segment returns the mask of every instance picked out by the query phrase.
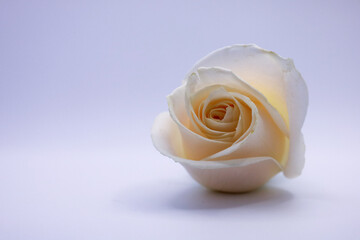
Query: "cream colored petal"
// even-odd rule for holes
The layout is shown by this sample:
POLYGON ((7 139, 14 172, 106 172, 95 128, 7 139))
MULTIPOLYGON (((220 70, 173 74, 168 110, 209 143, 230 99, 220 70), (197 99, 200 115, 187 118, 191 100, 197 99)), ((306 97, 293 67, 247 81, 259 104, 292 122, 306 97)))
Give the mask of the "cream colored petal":
POLYGON ((271 116, 273 120, 285 135, 288 135, 288 129, 285 122, 283 117, 279 113, 267 100, 265 96, 260 92, 244 81, 232 72, 231 70, 217 67, 202 67, 197 69, 198 78, 195 78, 193 73, 189 78, 186 85, 187 85, 187 91, 196 92, 202 89, 213 85, 220 84, 224 86, 229 92, 233 88, 238 92, 248 97, 253 101, 257 101, 264 106, 271 116))
MULTIPOLYGON (((203 103, 202 119, 205 122, 200 124, 202 125, 204 130, 209 132, 210 135, 211 133, 212 132, 208 130, 209 128, 216 131, 228 132, 231 131, 230 127, 233 126, 233 130, 235 128, 237 123, 235 122, 227 123, 220 121, 217 122, 212 119, 211 120, 211 116, 206 116, 206 111, 209 111, 209 109, 213 109, 209 112, 210 115, 214 114, 220 110, 215 107, 214 102, 220 103, 224 102, 224 105, 225 103, 234 101, 233 97, 222 87, 219 87, 219 88, 211 92, 207 98, 203 103), (204 124, 206 123, 210 124, 208 125, 204 124)), ((224 113, 224 118, 226 114, 227 113, 224 113)), ((229 115, 228 118, 230 118, 229 115)))
MULTIPOLYGON (((208 138, 225 141, 231 141, 231 143, 242 140, 249 134, 251 130, 249 126, 254 124, 249 123, 256 117, 251 115, 256 113, 256 107, 248 97, 237 94, 237 99, 235 99, 232 92, 227 92, 222 86, 215 85, 199 90, 201 96, 205 89, 213 90, 209 94, 207 98, 200 104, 196 104, 197 93, 194 97, 195 106, 201 106, 202 112, 198 114, 202 116, 200 120, 195 116, 195 123, 199 128, 208 138), (230 114, 235 114, 232 116, 228 116, 227 119, 235 120, 228 124, 222 121, 215 121, 207 116, 206 112, 211 108, 210 115, 212 111, 217 109, 216 106, 224 105, 228 105, 230 104, 234 106, 234 110, 229 110, 230 114), (222 133, 221 131, 225 131, 227 133, 222 133), (247 107, 243 107, 244 103, 247 107), (254 111, 250 110, 254 108, 254 111)), ((225 115, 223 120, 226 120, 225 115)), ((194 111, 190 111, 194 114, 194 111)))
MULTIPOLYGON (((245 150, 239 149, 242 144, 244 144, 257 127, 259 121, 261 120, 260 117, 257 106, 248 98, 238 93, 230 92, 236 97, 235 101, 241 110, 239 101, 243 101, 251 110, 251 116, 248 116, 249 113, 243 116, 244 118, 241 122, 239 119, 238 127, 236 130, 236 138, 232 145, 228 148, 214 154, 204 159, 205 160, 225 160, 241 158, 248 157, 254 157, 248 154, 245 156, 244 154, 240 156, 237 152, 249 153, 245 150), (246 119, 252 120, 247 128, 246 125, 241 125, 247 120, 246 119)), ((261 129, 256 132, 260 132, 263 130, 261 129)), ((245 112, 242 110, 242 114, 245 112)), ((265 157, 267 155, 265 152, 265 157)))
POLYGON ((197 127, 196 131, 197 130, 201 132, 206 137, 213 139, 218 139, 216 138, 226 136, 230 135, 219 130, 210 128, 204 124, 205 120, 205 111, 208 107, 208 104, 213 101, 218 100, 224 101, 228 100, 233 101, 233 97, 221 86, 211 86, 213 87, 203 89, 197 93, 190 95, 187 87, 186 101, 185 105, 187 109, 188 114, 192 115, 192 124, 197 127), (202 106, 202 112, 198 115, 202 116, 200 120, 193 107, 200 107, 200 102, 202 106), (205 95, 206 99, 204 100, 205 95))
POLYGON ((170 116, 168 112, 163 112, 158 115, 155 120, 152 128, 151 135, 152 140, 155 147, 159 152, 175 161, 187 166, 195 168, 204 169, 216 169, 223 168, 242 167, 258 163, 264 161, 270 160, 281 169, 281 165, 275 160, 270 157, 255 157, 251 158, 235 159, 221 161, 199 161, 187 159, 183 150, 183 143, 180 131, 177 124, 173 120, 170 116))
POLYGON ((179 130, 177 125, 171 118, 168 112, 163 112, 158 115, 155 119, 151 132, 151 136, 153 144, 158 151, 164 155, 171 158, 180 158, 185 157, 184 150, 183 152, 182 138, 179 130))
MULTIPOLYGON (((200 67, 212 67, 217 66, 229 69, 242 79, 262 93, 266 97, 270 104, 276 108, 287 124, 289 128, 289 158, 287 162, 287 166, 284 172, 285 176, 290 177, 294 177, 300 174, 304 164, 304 159, 305 149, 301 132, 301 128, 306 114, 308 103, 308 92, 304 81, 296 69, 291 59, 286 59, 281 57, 275 53, 261 48, 253 44, 247 45, 235 45, 222 48, 211 53, 196 63, 192 70, 190 71, 189 76, 200 67)), ((184 80, 187 82, 188 78, 184 80)))
POLYGON ((288 118, 286 102, 286 88, 283 79, 283 67, 281 58, 273 52, 265 50, 253 44, 247 45, 235 45, 222 48, 211 53, 195 64, 189 75, 190 75, 200 67, 221 67, 231 70, 236 75, 254 88, 261 92, 266 98, 276 109, 284 119, 287 124, 288 122, 288 118))
POLYGON ((178 122, 187 127, 189 126, 189 116, 188 116, 185 104, 185 85, 181 85, 181 86, 175 89, 171 94, 167 96, 167 100, 169 109, 170 115, 172 115, 177 119, 174 121, 178 122))
POLYGON ((213 169, 203 169, 184 164, 183 165, 192 177, 198 182, 205 187, 214 190, 225 192, 233 192, 235 193, 252 191, 260 187, 265 184, 268 180, 278 173, 281 169, 273 159, 265 159, 252 164, 236 167, 221 168, 213 169))
POLYGON ((234 115, 236 111, 236 108, 234 111, 234 108, 230 106, 228 105, 230 104, 223 104, 225 108, 225 114, 222 120, 221 121, 225 123, 230 123, 236 121, 236 120, 239 116, 234 117, 234 115))
MULTIPOLYGON (((235 74, 239 76, 252 86, 259 90, 276 109, 285 120, 289 126, 290 136, 289 159, 287 165, 282 162, 286 166, 285 173, 286 177, 293 177, 300 174, 304 161, 304 151, 303 138, 301 133, 301 129, 306 113, 308 101, 308 96, 306 86, 300 75, 293 66, 291 60, 286 60, 271 52, 261 49, 254 45, 237 45, 216 51, 203 59, 195 66, 195 70, 200 66, 218 66, 231 69, 235 74), (272 80, 272 76, 279 76, 279 68, 281 69, 282 77, 275 77, 272 80), (245 55, 243 49, 250 48, 245 55), (263 60, 260 55, 265 55, 263 60)), ((184 101, 178 101, 172 107, 177 109, 172 111, 172 115, 176 122, 175 126, 178 127, 179 134, 183 137, 185 135, 190 135, 190 139, 196 139, 200 146, 205 146, 204 142, 200 144, 203 139, 192 131, 187 131, 182 128, 189 126, 189 117, 180 113, 186 112, 184 105, 184 101), (175 111, 179 116, 175 116, 175 111)), ((200 164, 206 169, 225 164, 234 160, 216 161, 193 161, 177 157, 175 161, 200 164)), ((275 122, 277 117, 272 116, 275 122)), ((281 127, 281 124, 277 124, 281 127)))
POLYGON ((208 128, 216 129, 220 131, 229 132, 236 128, 237 122, 228 122, 223 123, 218 121, 216 121, 210 118, 206 118, 205 121, 206 125, 210 127, 208 128))
POLYGON ((284 171, 284 175, 288 177, 295 177, 301 174, 305 161, 305 148, 303 136, 301 132, 301 129, 303 125, 307 111, 308 105, 308 91, 306 85, 299 72, 295 68, 292 61, 288 59, 288 68, 284 75, 286 86, 286 93, 287 105, 289 114, 290 126, 290 139, 289 156, 288 161, 286 167, 284 171))
POLYGON ((235 109, 239 109, 240 116, 238 120, 238 124, 236 130, 236 132, 234 138, 234 143, 240 142, 241 141, 247 137, 253 130, 255 128, 256 120, 258 116, 258 111, 256 106, 248 97, 238 94, 239 93, 230 92, 230 94, 234 97, 237 108, 235 109))
MULTIPOLYGON (((214 130, 209 128, 203 123, 204 119, 203 114, 204 116, 204 103, 211 93, 217 90, 223 86, 217 85, 216 85, 203 89, 192 96, 187 91, 185 94, 185 100, 184 107, 186 110, 188 115, 191 116, 189 119, 191 123, 192 131, 196 132, 205 137, 209 138, 209 137, 215 140, 219 138, 227 137, 230 134, 219 131, 214 130)), ((231 101, 231 95, 227 96, 231 101)))
POLYGON ((265 183, 278 172, 282 170, 277 161, 269 157, 264 157, 236 159, 221 161, 197 161, 186 159, 183 150, 181 134, 177 125, 170 116, 168 112, 165 112, 158 115, 154 122, 151 134, 153 143, 157 150, 166 156, 171 158, 175 161, 181 163, 188 171, 194 179, 204 186, 211 189, 228 192, 243 192, 252 190, 259 187, 265 183))
POLYGON ((240 141, 236 142, 232 146, 205 159, 204 160, 212 161, 215 160, 225 160, 254 157, 268 156, 278 161, 281 165, 285 165, 288 154, 288 138, 284 135, 282 133, 271 120, 271 117, 263 107, 262 105, 257 106, 258 114, 256 118, 256 126, 252 128, 252 130, 250 134, 240 141))
POLYGON ((221 151, 226 148, 229 147, 230 143, 221 141, 217 141, 212 139, 207 138, 193 131, 194 129, 191 124, 190 120, 185 107, 185 86, 183 85, 178 88, 174 90, 172 94, 167 97, 168 101, 169 111, 171 117, 178 127, 180 134, 182 138, 183 146, 184 153, 186 158, 196 160, 202 159, 217 152, 221 151))

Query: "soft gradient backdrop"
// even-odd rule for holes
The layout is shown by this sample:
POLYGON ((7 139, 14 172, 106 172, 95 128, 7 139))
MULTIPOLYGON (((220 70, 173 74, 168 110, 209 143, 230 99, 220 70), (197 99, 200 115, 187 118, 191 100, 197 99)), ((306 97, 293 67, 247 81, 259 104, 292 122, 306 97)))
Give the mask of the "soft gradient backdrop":
POLYGON ((0 240, 21 239, 198 239, 360 239, 359 220, 360 216, 359 131, 360 116, 359 105, 360 1, 36 1, 0 1, 0 240), (180 84, 184 76, 195 62, 213 50, 233 43, 253 43, 292 59, 308 84, 310 104, 304 130, 307 148, 305 169, 299 178, 288 180, 280 174, 259 191, 244 195, 216 194, 205 190, 190 178, 181 166, 161 155, 152 147, 150 131, 155 115, 167 109, 165 96, 180 84))

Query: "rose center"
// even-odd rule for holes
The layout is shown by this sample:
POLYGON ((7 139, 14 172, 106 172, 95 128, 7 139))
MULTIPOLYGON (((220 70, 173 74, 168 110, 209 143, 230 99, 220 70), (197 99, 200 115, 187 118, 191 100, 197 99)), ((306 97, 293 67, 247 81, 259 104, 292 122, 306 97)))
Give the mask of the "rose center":
POLYGON ((231 103, 220 103, 212 108, 207 112, 206 117, 218 122, 227 121, 229 120, 230 115, 232 115, 234 109, 234 105, 231 103), (227 119, 224 119, 225 118, 227 119))
POLYGON ((199 130, 206 135, 206 137, 219 140, 228 141, 239 138, 248 128, 252 120, 252 110, 247 103, 247 98, 243 97, 242 95, 238 96, 235 93, 226 91, 224 88, 216 86, 212 86, 198 92, 198 93, 191 98, 192 109, 196 110, 192 112, 193 119, 199 130), (237 96, 233 96, 234 93, 237 96))
POLYGON ((214 121, 219 121, 223 120, 225 115, 226 115, 227 109, 223 108, 214 108, 216 109, 211 109, 209 113, 209 118, 216 120, 214 121))

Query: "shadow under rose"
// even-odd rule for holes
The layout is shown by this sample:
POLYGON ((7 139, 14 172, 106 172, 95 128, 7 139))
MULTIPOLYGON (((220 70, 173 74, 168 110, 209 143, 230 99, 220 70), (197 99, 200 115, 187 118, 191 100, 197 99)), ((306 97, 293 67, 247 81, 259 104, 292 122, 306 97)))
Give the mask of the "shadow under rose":
POLYGON ((238 194, 217 192, 198 187, 194 187, 187 189, 170 199, 169 204, 175 208, 187 210, 191 210, 196 209, 200 210, 211 209, 218 209, 237 208, 254 204, 260 204, 264 207, 269 206, 273 206, 291 200, 294 196, 289 192, 275 187, 269 186, 264 186, 256 191, 238 194))
POLYGON ((174 186, 170 187, 166 184, 156 184, 142 189, 142 191, 131 189, 126 190, 118 195, 116 197, 114 202, 117 207, 124 207, 128 210, 146 212, 158 212, 172 210, 217 210, 235 208, 241 208, 246 206, 255 205, 257 209, 262 208, 269 208, 273 209, 276 206, 291 200, 294 196, 289 192, 276 187, 266 185, 256 191, 238 194, 233 194, 217 192, 206 189, 198 185, 190 185, 184 189, 182 186, 174 186))

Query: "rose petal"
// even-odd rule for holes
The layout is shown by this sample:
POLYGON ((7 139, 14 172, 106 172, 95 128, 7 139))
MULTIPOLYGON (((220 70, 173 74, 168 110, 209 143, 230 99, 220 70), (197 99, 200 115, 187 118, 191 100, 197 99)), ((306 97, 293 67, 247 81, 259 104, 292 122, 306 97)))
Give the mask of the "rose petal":
POLYGON ((239 167, 234 167, 211 169, 203 169, 194 167, 184 164, 183 165, 192 177, 198 182, 205 187, 211 189, 219 191, 228 192, 245 192, 253 190, 258 188, 267 182, 267 181, 281 170, 277 164, 271 159, 265 159, 256 163, 239 167))
MULTIPOLYGON (((202 137, 186 128, 177 120, 176 116, 171 118, 178 124, 174 126, 178 128, 179 135, 182 138, 183 154, 179 156, 189 159, 189 161, 203 159, 208 161, 212 161, 216 160, 220 161, 225 160, 230 160, 243 158, 260 157, 264 156, 273 158, 282 163, 284 151, 286 153, 286 138, 273 123, 270 119, 270 117, 264 109, 261 108, 259 120, 252 134, 243 134, 248 136, 249 140, 245 137, 242 141, 232 145, 225 143, 217 142, 202 137)), ((182 109, 178 109, 179 105, 169 104, 170 112, 177 111, 179 115, 182 109)), ((183 94, 177 93, 169 96, 170 103, 175 102, 170 99, 175 96, 185 96, 183 94)), ((184 91, 184 87, 177 90, 179 91, 184 91)), ((182 100, 179 98, 177 102, 182 100)), ((181 112, 185 112, 184 108, 181 112)), ((248 105, 252 104, 250 101, 248 105)))
POLYGON ((170 116, 168 112, 160 113, 155 120, 151 133, 153 143, 157 150, 164 155, 171 158, 175 161, 181 163, 188 171, 193 178, 206 187, 216 190, 235 192, 240 192, 249 191, 259 187, 262 185, 278 172, 282 170, 281 165, 274 159, 270 157, 257 157, 219 161, 197 161, 186 159, 182 144, 181 135, 177 125, 170 116))
MULTIPOLYGON (((306 86, 300 75, 296 70, 291 60, 282 58, 272 52, 264 50, 254 45, 237 45, 218 50, 198 62, 190 74, 197 70, 200 66, 210 67, 217 66, 232 70, 235 74, 243 79, 253 87, 264 95, 265 103, 262 103, 263 109, 260 108, 261 115, 267 112, 269 119, 272 119, 285 134, 289 131, 289 140, 285 136, 285 141, 280 141, 285 148, 282 155, 287 156, 286 150, 290 140, 288 163, 284 162, 285 157, 280 161, 283 166, 287 166, 283 173, 288 177, 293 177, 299 175, 303 167, 304 159, 304 147, 301 129, 306 113, 308 102, 308 96, 306 86)), ((160 120, 156 120, 159 124, 153 124, 159 126, 164 126, 162 134, 167 134, 168 140, 163 142, 159 138, 167 139, 163 136, 157 137, 153 135, 153 140, 159 151, 166 155, 164 152, 168 151, 168 156, 181 163, 192 167, 204 169, 226 168, 228 167, 233 168, 239 165, 242 167, 256 165, 257 161, 261 162, 265 159, 271 160, 275 164, 279 164, 274 158, 266 156, 226 160, 223 159, 206 161, 194 161, 202 158, 202 156, 194 156, 199 158, 194 159, 186 155, 185 151, 179 152, 174 149, 180 149, 189 148, 189 152, 195 152, 205 146, 209 146, 207 141, 216 145, 223 150, 223 156, 234 157, 236 152, 230 147, 223 146, 219 147, 219 142, 204 138, 203 136, 192 129, 186 112, 183 85, 179 89, 178 96, 174 91, 172 95, 168 97, 169 107, 172 119, 167 115, 167 125, 164 122, 165 117, 160 117, 160 120), (165 126, 170 126, 172 126, 165 131, 165 126), (189 146, 181 145, 184 143, 189 146), (177 131, 178 135, 173 133, 177 131), (191 130, 187 129, 189 126, 191 130)), ((274 147, 275 151, 269 155, 280 155, 276 149, 281 149, 281 147, 274 147)), ((252 141, 242 141, 242 144, 248 143, 255 145, 252 141)), ((206 149, 204 156, 208 154, 212 150, 206 149)), ((255 136, 253 132, 249 137, 255 136)), ((269 128, 271 133, 274 128, 269 128)), ((214 154, 218 151, 214 149, 214 154)), ((189 80, 185 80, 185 85, 188 81, 189 80)), ((278 166, 280 170, 282 166, 278 166)))
POLYGON ((256 122, 256 126, 251 128, 251 132, 245 138, 238 141, 228 148, 204 159, 209 161, 218 160, 225 160, 243 158, 253 157, 268 156, 272 158, 277 160, 280 164, 284 166, 286 162, 288 154, 288 138, 282 134, 282 133, 272 121, 270 116, 263 106, 258 105, 256 110, 257 114, 255 118, 256 122))
POLYGON ((233 73, 231 70, 217 67, 202 67, 197 69, 198 78, 194 78, 192 74, 189 78, 186 85, 187 91, 190 91, 191 93, 196 92, 204 88, 221 83, 229 92, 231 88, 237 89, 236 91, 252 99, 252 101, 256 100, 260 102, 270 114, 273 120, 283 133, 288 136, 288 129, 284 120, 276 109, 268 102, 266 98, 263 94, 233 73))
POLYGON ((168 112, 163 112, 158 115, 155 119, 152 129, 151 133, 151 137, 154 145, 157 150, 164 155, 171 158, 175 161, 185 165, 201 169, 214 169, 221 168, 242 167, 270 160, 281 169, 282 169, 281 165, 274 159, 270 157, 265 156, 237 159, 214 161, 195 161, 191 159, 187 159, 183 150, 183 142, 181 138, 181 134, 177 124, 173 120, 170 116, 168 112))
MULTIPOLYGON (((233 101, 233 97, 223 88, 220 86, 213 86, 209 88, 205 88, 197 94, 193 96, 186 95, 186 101, 185 106, 189 115, 192 117, 191 119, 193 126, 196 126, 198 131, 199 131, 203 134, 208 138, 214 139, 218 140, 219 138, 226 137, 230 136, 230 133, 225 133, 217 129, 210 128, 204 124, 206 117, 205 112, 210 102, 218 99, 227 100, 233 101), (197 115, 196 114, 193 107, 200 108, 200 102, 201 104, 202 112, 197 115), (207 98, 203 102, 203 95, 206 93, 207 98), (200 115, 201 119, 197 116, 200 115)), ((189 89, 187 88, 186 92, 189 89)))
POLYGON ((223 122, 216 121, 210 118, 206 118, 205 121, 207 126, 209 126, 209 128, 216 129, 220 131, 228 132, 233 131, 237 124, 237 122, 227 122, 221 123, 223 122))
POLYGON ((283 66, 281 62, 281 58, 273 52, 262 49, 255 45, 251 44, 249 45, 235 45, 222 48, 211 53, 195 64, 189 75, 201 67, 220 67, 231 70, 236 75, 264 95, 271 105, 275 107, 276 109, 284 119, 287 124, 288 122, 288 117, 286 103, 286 88, 283 79, 283 66))
POLYGON ((256 123, 256 119, 258 116, 258 111, 255 104, 247 97, 239 94, 235 95, 232 91, 231 94, 234 97, 237 108, 238 110, 239 108, 241 118, 238 119, 238 124, 236 130, 236 132, 234 138, 234 143, 241 141, 247 137, 251 132, 254 128, 256 123))
MULTIPOLYGON (((306 114, 308 103, 308 93, 305 82, 297 71, 291 59, 285 59, 273 52, 262 49, 254 44, 248 45, 235 45, 218 49, 202 59, 193 67, 189 74, 190 75, 200 67, 210 67, 217 66, 229 69, 242 79, 262 93, 266 97, 270 104, 274 106, 286 122, 289 128, 289 154, 284 173, 286 177, 294 177, 299 175, 304 165, 304 155, 305 151, 301 129, 306 114)), ((186 77, 185 82, 188 82, 186 77)))
POLYGON ((230 146, 230 143, 221 141, 217 141, 212 139, 207 138, 193 131, 193 127, 189 120, 189 117, 185 108, 185 86, 183 85, 176 89, 167 97, 168 101, 169 111, 170 115, 173 120, 177 125, 182 139, 185 157, 189 159, 196 160, 202 159, 217 152, 221 151, 226 148, 230 146), (198 150, 201 149, 201 151, 198 150))
POLYGON ((301 174, 305 161, 305 148, 303 136, 301 132, 302 127, 304 122, 307 110, 308 104, 308 91, 305 83, 299 72, 296 69, 292 61, 288 60, 289 65, 287 70, 284 75, 286 86, 287 107, 288 107, 290 126, 290 140, 289 155, 287 164, 284 170, 284 175, 288 177, 295 177, 301 174))
POLYGON ((171 158, 184 157, 186 156, 183 150, 181 135, 177 125, 171 118, 168 112, 162 112, 156 117, 152 128, 151 135, 152 140, 153 144, 158 151, 164 155, 171 158))

